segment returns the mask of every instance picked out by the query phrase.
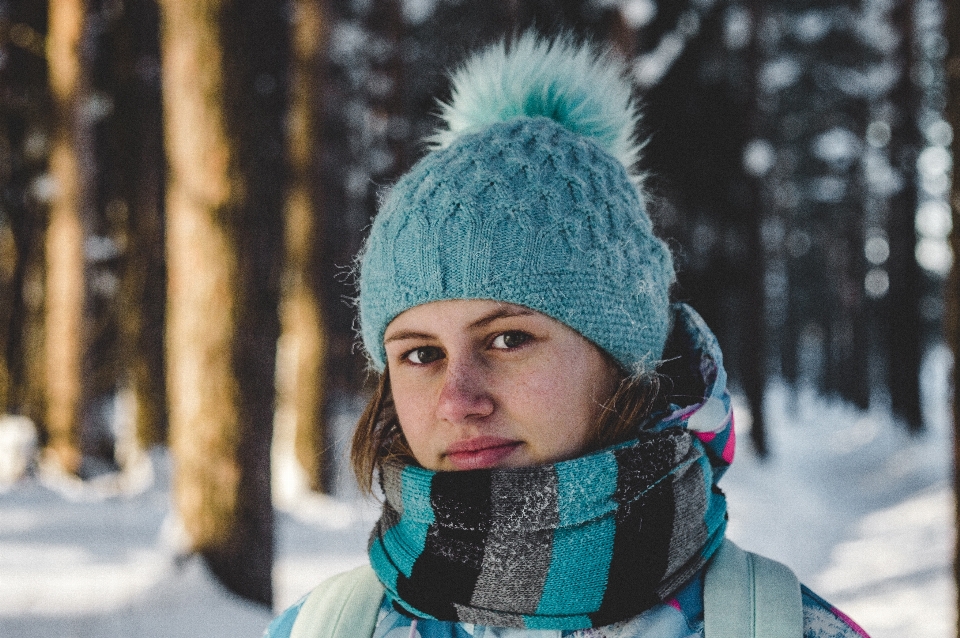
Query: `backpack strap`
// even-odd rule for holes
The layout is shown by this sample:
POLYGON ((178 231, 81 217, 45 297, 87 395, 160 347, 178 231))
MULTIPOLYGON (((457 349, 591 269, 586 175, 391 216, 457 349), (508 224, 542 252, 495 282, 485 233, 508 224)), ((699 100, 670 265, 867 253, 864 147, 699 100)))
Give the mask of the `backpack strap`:
POLYGON ((384 588, 369 565, 364 565, 353 570, 339 574, 321 583, 307 596, 291 630, 290 638, 355 638, 372 636, 384 593, 384 588))
POLYGON ((710 562, 705 576, 704 603, 705 638, 803 638, 802 600, 799 581, 791 570, 779 562, 743 550, 726 538, 710 562))

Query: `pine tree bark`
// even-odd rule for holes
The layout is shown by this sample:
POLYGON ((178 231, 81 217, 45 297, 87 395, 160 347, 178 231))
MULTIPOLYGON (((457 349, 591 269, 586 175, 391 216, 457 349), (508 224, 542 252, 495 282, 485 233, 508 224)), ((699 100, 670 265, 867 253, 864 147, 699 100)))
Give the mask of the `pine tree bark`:
POLYGON ((84 227, 91 203, 91 178, 85 171, 91 164, 92 141, 89 130, 82 118, 82 102, 89 84, 88 72, 81 55, 87 8, 85 0, 53 0, 49 3, 47 49, 50 87, 53 105, 53 127, 49 164, 56 191, 50 209, 45 238, 46 277, 44 331, 44 372, 45 376, 47 451, 67 471, 78 472, 82 458, 80 447, 80 419, 83 412, 83 368, 85 287, 83 242, 85 233, 84 227))
POLYGON ((317 134, 320 57, 327 40, 326 24, 320 0, 296 0, 293 4, 294 25, 291 43, 290 107, 288 118, 288 152, 290 176, 285 209, 284 232, 285 263, 281 307, 281 332, 278 367, 275 450, 290 450, 305 474, 307 488, 326 492, 326 431, 324 418, 326 343, 326 330, 322 305, 320 237, 323 225, 318 189, 316 147, 323 142, 317 134))
MULTIPOLYGON (((15 278, 18 268, 19 257, 16 244, 12 230, 6 219, 0 217, 0 347, 0 411, 8 412, 11 379, 7 344, 9 343, 12 326, 12 310, 18 291, 14 286, 15 278)), ((6 182, 6 175, 0 174, 0 180, 6 182)))
POLYGON ((270 490, 270 447, 274 401, 274 372, 279 323, 277 312, 282 239, 284 70, 288 50, 284 4, 251 0, 165 0, 161 2, 164 120, 168 167, 166 220, 168 289, 166 350, 171 445, 176 464, 174 489, 177 506, 195 550, 202 555, 213 572, 230 590, 268 606, 272 602, 273 515, 270 490))

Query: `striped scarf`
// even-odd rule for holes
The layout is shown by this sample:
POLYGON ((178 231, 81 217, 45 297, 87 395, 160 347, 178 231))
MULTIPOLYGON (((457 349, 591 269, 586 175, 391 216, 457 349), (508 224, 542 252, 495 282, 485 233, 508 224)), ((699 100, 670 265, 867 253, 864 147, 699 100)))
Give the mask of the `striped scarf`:
POLYGON ((545 466, 440 473, 397 462, 385 464, 380 478, 386 502, 370 539, 369 553, 372 565, 395 608, 416 617, 506 627, 571 630, 603 626, 635 616, 668 598, 702 568, 723 539, 726 523, 726 500, 714 482, 732 461, 733 439, 732 415, 717 343, 695 312, 682 305, 675 320, 684 346, 693 346, 684 358, 701 379, 702 402, 675 410, 636 439, 582 457, 545 466))

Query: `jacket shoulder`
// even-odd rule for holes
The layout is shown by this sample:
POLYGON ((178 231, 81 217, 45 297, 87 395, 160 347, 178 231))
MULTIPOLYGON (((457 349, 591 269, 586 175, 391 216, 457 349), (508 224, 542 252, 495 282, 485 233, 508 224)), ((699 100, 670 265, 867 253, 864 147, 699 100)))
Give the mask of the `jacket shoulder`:
POLYGON ((270 623, 264 633, 263 638, 289 638, 291 634, 293 626, 307 597, 305 596, 296 603, 285 610, 270 623))
POLYGON ((367 564, 352 570, 338 574, 322 582, 298 602, 280 614, 267 628, 263 638, 294 638, 298 636, 334 637, 341 636, 344 627, 351 627, 351 633, 358 627, 369 627, 371 634, 384 591, 372 569, 367 564))

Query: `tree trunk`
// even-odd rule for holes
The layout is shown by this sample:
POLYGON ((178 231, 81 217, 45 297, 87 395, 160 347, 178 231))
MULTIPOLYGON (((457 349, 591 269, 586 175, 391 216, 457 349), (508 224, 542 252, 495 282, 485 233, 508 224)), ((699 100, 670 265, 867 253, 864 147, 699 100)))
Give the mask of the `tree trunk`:
POLYGON ((278 356, 277 402, 274 458, 286 451, 283 468, 274 468, 277 481, 273 491, 292 496, 302 487, 325 492, 326 444, 324 415, 326 338, 320 276, 320 234, 323 226, 317 189, 317 148, 322 142, 317 133, 320 57, 327 40, 326 24, 320 0, 296 0, 293 5, 295 23, 291 43, 290 110, 288 118, 288 151, 290 178, 285 211, 285 264, 281 306, 281 335, 278 356), (301 477, 287 474, 291 461, 303 469, 306 486, 301 484, 301 477))
MULTIPOLYGON (((754 450, 760 458, 765 458, 770 454, 764 404, 767 375, 769 341, 767 315, 767 302, 764 284, 764 275, 768 269, 767 253, 774 250, 764 244, 761 232, 769 205, 764 199, 760 176, 747 174, 741 161, 734 164, 739 169, 733 173, 744 181, 746 205, 744 212, 746 219, 745 229, 749 239, 745 258, 747 262, 744 274, 745 313, 740 342, 741 349, 746 350, 745 343, 754 342, 754 352, 748 357, 746 352, 741 352, 740 377, 750 409, 752 418, 750 437, 754 450)), ((749 6, 750 34, 744 57, 744 66, 748 92, 745 120, 741 135, 741 154, 751 139, 763 139, 768 132, 759 107, 758 83, 761 52, 759 33, 764 15, 764 4, 758 0, 752 0, 749 6)))
POLYGON ((5 17, 9 22, 8 39, 4 44, 5 63, 0 71, 0 85, 6 87, 0 100, 5 139, 10 151, 8 170, 0 179, 4 186, 2 198, 17 257, 10 287, 7 338, 2 344, 9 373, 6 402, 0 409, 27 416, 38 424, 45 420, 43 340, 44 328, 44 268, 43 240, 52 180, 46 179, 51 129, 50 98, 46 56, 47 0, 23 0, 9 6, 5 17))
POLYGON ((273 416, 275 351, 280 328, 277 313, 282 236, 284 75, 288 44, 284 4, 251 0, 165 0, 161 3, 163 86, 166 148, 169 163, 166 212, 168 292, 166 346, 171 445, 176 463, 174 486, 176 503, 195 550, 202 554, 215 575, 233 592, 269 606, 272 600, 273 514, 270 491, 270 446, 273 416))
POLYGON ((45 240, 46 274, 44 349, 47 451, 67 471, 78 472, 82 458, 80 447, 80 426, 84 397, 83 380, 85 292, 84 261, 84 227, 89 218, 91 201, 89 168, 91 164, 92 142, 88 128, 82 117, 82 101, 86 96, 89 80, 82 49, 87 8, 85 0, 51 0, 49 5, 47 47, 50 86, 53 104, 53 126, 50 159, 50 171, 55 183, 55 195, 50 208, 45 240))
POLYGON ((918 123, 920 89, 913 80, 913 69, 916 63, 913 12, 914 0, 898 0, 890 19, 898 28, 901 43, 896 58, 901 76, 891 95, 896 111, 890 143, 892 164, 902 176, 903 188, 890 199, 890 214, 887 234, 889 238, 889 292, 885 300, 888 315, 887 332, 887 368, 892 411, 906 424, 908 430, 915 433, 922 429, 919 380, 922 351, 920 302, 924 289, 921 270, 915 256, 917 243, 915 222, 918 199, 916 161, 923 144, 922 135, 918 123))
MULTIPOLYGON (((15 239, 9 223, 4 217, 0 216, 0 345, 4 346, 0 351, 0 412, 7 412, 9 403, 10 385, 10 367, 8 357, 8 350, 5 346, 9 343, 12 326, 12 310, 18 291, 15 287, 15 277, 18 268, 19 258, 15 239)), ((8 184, 6 175, 0 174, 0 179, 8 184)))
MULTIPOLYGON (((956 524, 960 528, 960 162, 955 158, 960 158, 960 83, 960 7, 955 3, 947 3, 944 29, 949 45, 946 61, 947 99, 946 116, 954 132, 951 150, 954 158, 950 200, 952 212, 952 229, 950 239, 954 257, 953 266, 945 287, 946 307, 944 322, 947 339, 953 354, 953 394, 952 401, 954 424, 954 488, 956 508, 956 524)), ((960 612, 960 543, 957 543, 954 556, 954 576, 958 598, 955 603, 960 612)))
POLYGON ((159 10, 154 0, 128 0, 112 34, 107 54, 112 85, 107 89, 113 96, 115 107, 107 132, 109 146, 103 159, 108 176, 103 187, 108 222, 123 235, 125 245, 120 276, 118 307, 119 356, 125 377, 123 384, 129 392, 132 403, 136 441, 142 449, 167 442, 167 418, 163 347, 165 289, 163 193, 165 165, 163 153, 162 120, 159 69, 159 10))

